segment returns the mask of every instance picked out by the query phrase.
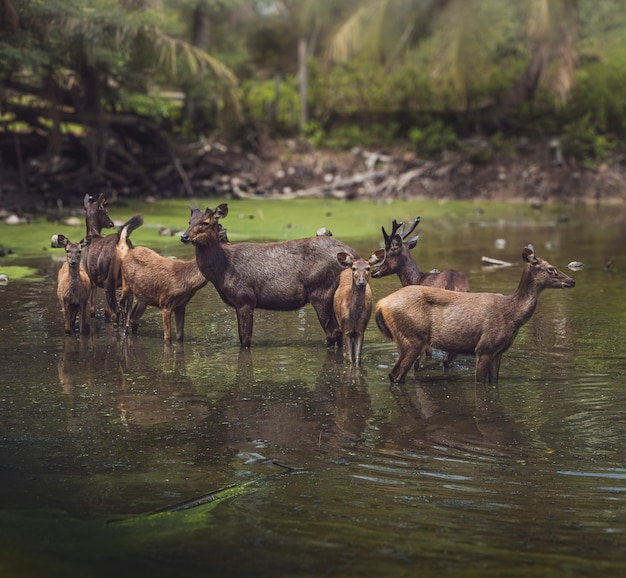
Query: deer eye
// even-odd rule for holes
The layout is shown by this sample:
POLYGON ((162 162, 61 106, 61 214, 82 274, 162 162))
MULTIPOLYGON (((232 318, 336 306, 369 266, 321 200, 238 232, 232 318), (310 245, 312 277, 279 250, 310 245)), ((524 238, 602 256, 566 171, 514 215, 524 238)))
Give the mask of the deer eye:
POLYGON ((550 266, 549 268, 548 266, 548 272, 553 275, 556 274, 556 268, 554 266, 550 266))

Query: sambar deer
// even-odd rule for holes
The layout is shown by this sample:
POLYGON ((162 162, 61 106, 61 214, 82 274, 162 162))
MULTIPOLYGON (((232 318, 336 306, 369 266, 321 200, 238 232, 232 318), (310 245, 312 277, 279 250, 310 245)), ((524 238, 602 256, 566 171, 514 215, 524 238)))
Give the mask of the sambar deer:
POLYGON ((340 265, 346 269, 340 275, 339 284, 333 298, 334 310, 343 339, 343 355, 346 360, 357 365, 361 365, 362 350, 364 334, 372 313, 372 292, 369 284, 370 268, 369 262, 363 259, 354 260, 350 254, 345 252, 339 252, 336 257, 340 265))
POLYGON ((88 334, 90 329, 88 320, 89 314, 93 317, 92 286, 89 277, 81 261, 81 253, 87 243, 84 239, 79 243, 72 243, 65 235, 59 234, 56 238, 56 242, 53 246, 65 249, 66 258, 57 275, 57 297, 63 316, 65 333, 69 335, 73 334, 76 322, 78 318, 80 335, 88 334))
POLYGON ((101 234, 103 228, 111 228, 115 225, 106 212, 104 192, 97 197, 87 194, 84 198, 84 205, 86 224, 86 238, 90 241, 83 256, 83 263, 93 285, 94 300, 97 287, 103 288, 105 292, 105 319, 117 325, 119 314, 119 306, 117 296, 117 290, 121 285, 121 265, 118 258, 116 248, 119 238, 119 231, 115 234, 105 236, 101 234))
POLYGON ((207 208, 204 212, 196 208, 191 208, 189 227, 181 237, 181 242, 195 245, 197 264, 202 273, 215 287, 222 300, 236 310, 239 339, 242 347, 249 348, 251 344, 254 308, 282 311, 297 310, 310 302, 316 313, 319 321, 326 334, 326 345, 330 347, 339 343, 341 336, 333 308, 333 296, 338 285, 341 268, 336 259, 337 252, 344 251, 357 260, 358 256, 353 249, 333 237, 321 236, 276 242, 245 242, 230 244, 221 243, 219 236, 219 220, 228 214, 228 204, 220 204, 216 209, 207 208))
POLYGON ((163 337, 166 343, 171 342, 171 316, 173 311, 175 317, 176 335, 177 341, 182 342, 184 337, 185 310, 187 305, 198 290, 207 285, 208 281, 200 271, 195 259, 187 261, 165 257, 146 247, 131 247, 127 237, 137 228, 143 224, 143 218, 138 214, 121 227, 117 250, 121 265, 122 288, 120 298, 120 306, 126 331, 130 328, 133 333, 137 332, 139 320, 148 306, 158 307, 162 311, 163 337), (133 307, 133 299, 137 300, 133 307))
POLYGON ((394 219, 392 223, 392 230, 390 235, 382 228, 385 244, 384 248, 378 250, 373 253, 370 259, 372 266, 371 277, 380 278, 393 274, 397 274, 402 286, 413 285, 422 285, 436 287, 451 290, 468 292, 470 288, 467 276, 462 272, 452 269, 439 272, 426 272, 422 271, 412 257, 409 251, 415 247, 419 239, 418 234, 406 242, 407 237, 412 233, 421 220, 418 215, 406 231, 403 223, 399 223, 394 219))
MULTIPOLYGON (((470 288, 468 278, 464 273, 453 269, 436 272, 423 272, 412 258, 410 251, 417 245, 419 238, 418 234, 406 242, 407 238, 421 221, 418 215, 406 231, 404 224, 393 220, 391 234, 387 234, 383 226, 382 231, 385 244, 384 248, 375 251, 370 258, 372 265, 371 277, 380 278, 396 273, 402 285, 422 285, 456 291, 469 292, 470 288)), ((443 367, 451 367, 458 353, 449 351, 444 354, 443 367)), ((424 354, 428 357, 432 356, 431 348, 427 347, 424 354)))
POLYGON ((492 293, 471 293, 448 291, 438 288, 419 286, 406 286, 378 301, 375 314, 376 323, 383 334, 395 342, 398 349, 398 360, 389 374, 390 381, 396 383, 403 382, 409 370, 429 345, 448 351, 466 354, 474 354, 476 359, 475 378, 476 383, 497 383, 502 354, 510 348, 519 330, 531 317, 535 311, 540 293, 547 288, 573 288, 576 282, 545 260, 536 257, 533 246, 529 244, 523 250, 522 256, 525 264, 517 290, 513 294, 507 295, 492 293))

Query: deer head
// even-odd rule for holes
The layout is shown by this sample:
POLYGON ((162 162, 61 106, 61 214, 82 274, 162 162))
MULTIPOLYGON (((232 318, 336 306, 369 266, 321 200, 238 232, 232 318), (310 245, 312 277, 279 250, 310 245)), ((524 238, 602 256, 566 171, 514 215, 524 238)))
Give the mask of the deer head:
POLYGON ((385 243, 384 247, 374 252, 370 258, 370 262, 373 266, 372 277, 379 278, 396 273, 401 266, 403 259, 409 256, 408 251, 412 249, 416 246, 419 239, 417 235, 407 241, 406 240, 420 222, 420 217, 417 216, 407 230, 404 223, 399 223, 394 219, 392 223, 391 235, 387 233, 383 226, 382 231, 385 243))

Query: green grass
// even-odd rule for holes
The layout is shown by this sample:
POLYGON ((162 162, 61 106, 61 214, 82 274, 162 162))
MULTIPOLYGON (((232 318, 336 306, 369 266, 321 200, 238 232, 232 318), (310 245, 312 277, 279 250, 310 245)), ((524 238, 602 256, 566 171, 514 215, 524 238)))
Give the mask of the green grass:
MULTIPOLYGON (((572 208, 546 207, 539 212, 524 204, 472 201, 439 202, 430 200, 398 201, 388 202, 328 200, 322 199, 258 200, 176 199, 148 203, 135 200, 123 208, 111 203, 108 207, 109 215, 117 222, 122 222, 139 212, 144 216, 145 224, 133 233, 132 240, 137 245, 147 246, 161 252, 173 251, 178 254, 193 255, 192 249, 183 250, 178 236, 164 237, 157 234, 160 226, 182 231, 187 228, 191 205, 203 209, 209 206, 213 208, 222 202, 228 202, 229 214, 222 222, 227 229, 231 242, 243 241, 282 240, 313 236, 320 227, 328 227, 336 237, 347 242, 382 237, 381 226, 390 231, 392 219, 410 221, 417 215, 422 216, 418 231, 422 234, 433 228, 444 226, 460 227, 521 221, 544 222, 554 218, 563 211, 572 208)), ((52 234, 64 233, 71 241, 79 241, 84 235, 85 227, 71 227, 61 222, 51 222, 44 216, 36 216, 31 223, 22 225, 0 225, 0 245, 12 251, 12 255, 0 259, 0 268, 21 264, 20 260, 58 253, 61 259, 62 250, 49 248, 52 234)), ((113 229, 103 232, 109 235, 113 229)))

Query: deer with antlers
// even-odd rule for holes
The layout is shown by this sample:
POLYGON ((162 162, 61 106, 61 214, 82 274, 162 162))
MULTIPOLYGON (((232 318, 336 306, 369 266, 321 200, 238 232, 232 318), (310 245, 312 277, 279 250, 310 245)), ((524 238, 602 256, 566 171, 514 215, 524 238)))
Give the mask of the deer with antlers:
MULTIPOLYGON (((372 265, 371 278, 381 278, 393 274, 397 274, 403 287, 411 285, 421 285, 462 292, 470 292, 468 277, 462 272, 452 269, 439 272, 423 272, 413 259, 409 251, 415 247, 419 239, 419 234, 407 240, 420 222, 420 218, 418 215, 406 230, 404 224, 393 220, 391 234, 387 234, 383 226, 382 229, 385 246, 373 253, 370 259, 372 265)), ((450 367, 457 356, 455 352, 446 352, 443 362, 444 367, 450 367)), ((429 346, 425 352, 427 357, 431 357, 431 350, 429 346)))

